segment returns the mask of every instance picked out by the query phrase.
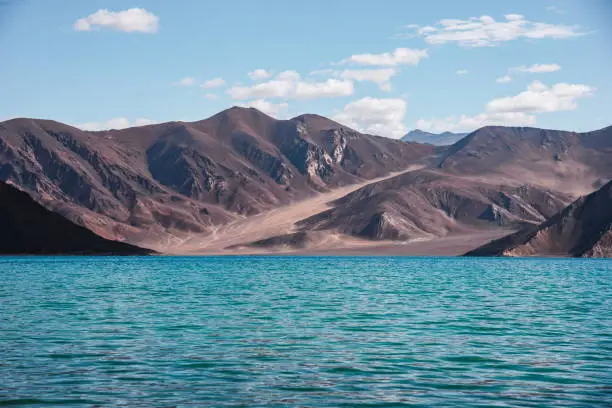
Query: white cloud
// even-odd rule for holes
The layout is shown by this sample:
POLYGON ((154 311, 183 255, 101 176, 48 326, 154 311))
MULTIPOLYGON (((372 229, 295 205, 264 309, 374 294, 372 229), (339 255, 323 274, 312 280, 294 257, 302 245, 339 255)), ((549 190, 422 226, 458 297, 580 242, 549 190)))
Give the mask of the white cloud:
POLYGON ((509 21, 524 21, 524 16, 520 14, 507 14, 503 16, 509 21))
POLYGON ((130 122, 127 118, 120 117, 111 119, 105 122, 89 122, 75 125, 75 127, 79 128, 83 130, 94 131, 106 130, 111 129, 121 129, 138 126, 143 126, 158 123, 157 121, 152 120, 144 118, 137 118, 134 122, 130 122))
POLYGON ((256 70, 249 72, 248 75, 252 80, 261 80, 269 78, 272 74, 263 69, 256 69, 256 70))
POLYGON ((133 125, 136 126, 143 126, 150 125, 158 123, 158 121, 148 119, 144 118, 137 118, 134 123, 133 125))
POLYGON ((295 99, 310 99, 322 97, 331 97, 344 96, 353 94, 354 90, 353 82, 349 80, 330 79, 320 82, 302 80, 300 74, 294 71, 285 71, 280 73, 273 79, 269 81, 260 83, 250 86, 233 86, 225 92, 234 99, 239 100, 272 98, 295 99))
POLYGON ((221 77, 217 77, 210 80, 205 81, 201 86, 201 88, 207 89, 219 87, 224 85, 225 84, 225 80, 221 77))
POLYGON ((469 73, 469 71, 465 69, 460 70, 456 71, 456 74, 459 75, 465 75, 469 73))
POLYGON ((522 113, 483 113, 473 116, 462 115, 458 116, 450 116, 446 118, 438 119, 419 119, 416 123, 416 127, 422 130, 434 132, 462 132, 471 131, 486 126, 522 126, 533 125, 537 122, 535 116, 522 113))
POLYGON ((374 82, 379 86, 381 90, 387 91, 391 91, 392 85, 391 87, 390 79, 397 74, 397 68, 376 68, 374 69, 347 69, 340 71, 341 70, 325 69, 311 71, 308 75, 315 76, 319 76, 324 75, 339 78, 348 79, 360 82, 374 82))
POLYGON ((258 100, 249 101, 239 106, 252 107, 261 111, 265 113, 270 116, 277 118, 283 118, 288 108, 288 104, 284 102, 277 103, 273 103, 262 99, 256 99, 258 100))
POLYGON ((218 98, 218 96, 216 94, 212 93, 206 93, 204 96, 206 99, 213 100, 218 98))
POLYGON ((524 66, 516 67, 511 69, 519 72, 530 73, 545 73, 554 72, 560 70, 562 67, 557 64, 535 64, 528 67, 524 66))
POLYGON ((255 98, 285 98, 290 96, 294 89, 294 85, 293 81, 287 80, 279 80, 275 79, 270 81, 250 86, 234 86, 228 89, 226 93, 236 100, 243 100, 255 98))
POLYGON ((505 41, 520 39, 541 39, 545 38, 560 39, 583 35, 576 26, 558 25, 526 20, 521 14, 507 14, 504 21, 497 21, 490 16, 472 17, 467 20, 453 19, 444 19, 437 22, 435 26, 427 26, 411 25, 407 28, 414 30, 415 34, 424 38, 427 43, 432 44, 457 43, 459 46, 466 47, 498 46, 505 41))
POLYGON ((379 84, 379 88, 383 91, 389 92, 392 91, 392 86, 390 82, 387 82, 379 84))
MULTIPOLYGON (((508 73, 548 73, 557 71, 561 69, 561 66, 557 64, 534 64, 530 66, 522 66, 510 68, 508 69, 508 73)), ((512 81, 512 77, 507 74, 507 75, 497 78, 495 82, 502 83, 506 83, 512 81)))
POLYGON ((551 112, 577 109, 577 99, 590 96, 595 92, 594 88, 581 84, 575 84, 559 83, 549 87, 539 81, 533 81, 528 87, 526 91, 514 96, 506 97, 495 99, 487 103, 486 108, 487 112, 501 113, 514 112, 524 112, 528 113, 543 112, 551 112))
POLYGON ((127 10, 116 12, 110 11, 106 9, 101 9, 94 13, 86 17, 78 19, 73 26, 76 31, 89 31, 101 28, 108 28, 125 32, 133 32, 154 33, 158 31, 159 27, 159 18, 152 13, 142 8, 132 8, 127 10))
POLYGON ((403 122, 406 113, 407 103, 402 99, 397 98, 381 99, 366 97, 359 100, 347 104, 340 113, 336 114, 333 119, 345 125, 365 133, 385 136, 395 138, 400 138, 408 131, 403 122))
POLYGON ((194 85, 196 81, 195 78, 191 77, 186 77, 184 78, 178 82, 178 85, 183 86, 192 86, 194 85))
POLYGON ((390 79, 397 74, 397 70, 394 68, 383 68, 379 69, 358 69, 360 70, 348 69, 339 73, 340 77, 357 81, 367 81, 376 83, 383 90, 390 91, 391 89, 390 79))
POLYGON ((281 80, 294 81, 298 81, 302 78, 301 77, 299 73, 293 70, 289 70, 281 72, 276 76, 276 79, 281 80))
POLYGON ((347 96, 354 93, 354 87, 353 82, 349 80, 328 79, 323 82, 307 82, 301 81, 296 83, 295 88, 295 98, 300 99, 311 99, 323 97, 332 97, 347 96))
POLYGON ((536 113, 572 110, 576 108, 578 99, 592 95, 596 90, 588 85, 559 83, 549 87, 538 81, 534 81, 529 85, 527 90, 514 96, 493 99, 485 105, 485 112, 474 116, 461 115, 438 119, 421 119, 417 121, 417 127, 421 129, 439 132, 448 131, 471 131, 483 126, 493 125, 510 126, 519 126, 534 125, 536 121, 536 113))
POLYGON ((410 65, 418 65, 421 59, 429 57, 426 49, 397 48, 391 53, 388 52, 379 54, 368 54, 370 53, 352 55, 348 58, 341 61, 340 64, 350 64, 372 66, 387 66, 410 65))

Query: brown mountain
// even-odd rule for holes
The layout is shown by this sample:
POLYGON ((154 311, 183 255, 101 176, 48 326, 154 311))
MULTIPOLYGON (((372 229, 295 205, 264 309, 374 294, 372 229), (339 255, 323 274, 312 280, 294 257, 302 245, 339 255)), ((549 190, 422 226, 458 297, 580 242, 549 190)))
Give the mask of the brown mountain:
POLYGON ((0 180, 8 180, 31 195, 36 201, 107 238, 117 238, 152 247, 159 247, 171 242, 180 234, 206 233, 227 222, 294 202, 330 189, 383 175, 422 160, 434 152, 432 147, 363 134, 317 115, 304 115, 288 120, 276 120, 254 109, 234 107, 200 122, 174 122, 120 130, 88 132, 53 121, 29 119, 15 119, 0 123, 0 180))
POLYGON ((399 240, 430 239, 450 235, 464 234, 485 228, 500 228, 517 229, 530 225, 537 225, 561 210, 575 199, 579 193, 597 188, 605 180, 612 178, 612 128, 586 133, 561 132, 530 128, 485 127, 474 132, 450 147, 436 150, 440 155, 437 165, 404 174, 366 186, 333 202, 328 209, 298 222, 294 230, 288 233, 322 231, 344 234, 371 240, 399 240))
POLYGON ((27 194, 8 184, 0 181, 0 254, 92 254, 125 255, 142 255, 151 253, 152 251, 124 243, 108 240, 96 235, 84 227, 76 225, 60 215, 46 209, 30 198, 27 194))
POLYGON ((595 192, 580 198, 560 212, 551 217, 540 225, 523 229, 515 233, 494 241, 467 253, 466 256, 560 256, 583 257, 612 257, 612 180, 595 192))
POLYGON ((266 247, 285 242, 307 247, 315 239, 320 243, 329 234, 376 241, 427 239, 489 229, 516 229, 543 222, 579 196, 593 190, 612 178, 612 127, 587 134, 530 128, 484 127, 451 146, 437 147, 399 141, 360 133, 318 115, 303 115, 287 120, 276 120, 254 109, 234 107, 199 122, 172 122, 120 130, 86 132, 54 121, 18 119, 0 123, 0 180, 10 181, 45 206, 107 238, 123 240, 163 251, 205 248, 241 247, 253 242, 266 247))
POLYGON ((485 177, 490 180, 497 179, 504 182, 515 182, 539 185, 543 187, 578 195, 589 193, 603 184, 612 174, 612 126, 594 132, 580 133, 522 127, 509 127, 489 126, 475 131, 453 145, 443 154, 438 166, 449 173, 475 177, 485 177))

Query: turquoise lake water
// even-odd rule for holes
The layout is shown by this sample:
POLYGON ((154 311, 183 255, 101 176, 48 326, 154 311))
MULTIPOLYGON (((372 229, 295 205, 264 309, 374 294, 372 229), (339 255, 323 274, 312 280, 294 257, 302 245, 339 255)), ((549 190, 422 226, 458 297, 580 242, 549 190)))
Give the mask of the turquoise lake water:
POLYGON ((612 402, 612 260, 548 260, 372 257, 125 257, 0 257, 0 405, 51 406, 311 406, 534 406, 609 406, 612 402))

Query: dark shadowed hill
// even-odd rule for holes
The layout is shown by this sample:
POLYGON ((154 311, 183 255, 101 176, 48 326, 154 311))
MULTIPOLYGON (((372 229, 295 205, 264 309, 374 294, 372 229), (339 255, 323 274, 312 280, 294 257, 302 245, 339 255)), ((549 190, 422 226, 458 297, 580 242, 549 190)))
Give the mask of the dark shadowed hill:
POLYGON ((609 182, 595 192, 579 199, 538 226, 526 228, 469 252, 466 256, 559 256, 582 257, 612 257, 612 182, 609 182))
POLYGON ((96 235, 85 228, 75 224, 58 214, 51 212, 35 202, 25 193, 3 182, 0 182, 0 254, 92 254, 127 255, 142 255, 151 253, 151 251, 124 243, 108 240, 96 235))
POLYGON ((255 109, 234 107, 200 122, 173 122, 119 130, 88 132, 50 120, 16 119, 0 123, 0 180, 10 181, 45 206, 107 238, 124 239, 148 246, 173 239, 167 232, 192 233, 207 233, 217 226, 239 218, 292 203, 322 191, 368 179, 406 168, 409 164, 420 161, 432 153, 433 147, 362 134, 317 115, 304 115, 288 120, 276 120, 255 109))

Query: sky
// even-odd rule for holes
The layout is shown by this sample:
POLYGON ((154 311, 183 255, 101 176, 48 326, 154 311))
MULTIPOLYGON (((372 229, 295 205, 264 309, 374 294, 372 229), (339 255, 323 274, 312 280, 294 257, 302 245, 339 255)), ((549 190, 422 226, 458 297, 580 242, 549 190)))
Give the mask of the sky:
POLYGON ((0 121, 20 116, 51 119, 91 130, 118 128, 175 120, 198 121, 234 105, 251 106, 282 120, 308 112, 325 116, 364 132, 396 138, 415 128, 432 132, 471 131, 486 125, 531 126, 584 132, 611 125, 612 89, 612 0, 521 0, 505 1, 397 0, 375 1, 345 0, 312 0, 300 3, 285 0, 181 1, 151 0, 130 1, 118 0, 0 0, 0 121))

